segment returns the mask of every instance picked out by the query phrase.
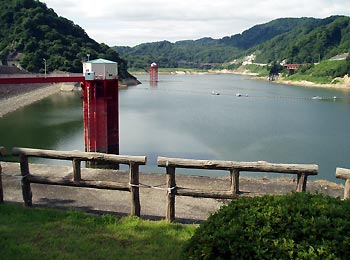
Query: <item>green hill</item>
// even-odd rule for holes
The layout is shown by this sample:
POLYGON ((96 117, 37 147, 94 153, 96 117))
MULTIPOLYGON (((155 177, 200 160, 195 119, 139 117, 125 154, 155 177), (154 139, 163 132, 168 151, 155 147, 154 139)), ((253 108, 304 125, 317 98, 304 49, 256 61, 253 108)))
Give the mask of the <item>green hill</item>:
POLYGON ((44 69, 43 62, 44 57, 47 61, 47 68, 49 72, 55 70, 73 72, 82 72, 82 62, 87 59, 87 54, 90 54, 90 59, 103 58, 118 62, 119 68, 119 74, 121 78, 133 78, 126 70, 126 61, 120 58, 117 52, 105 44, 100 44, 89 37, 83 29, 66 18, 60 17, 51 9, 44 4, 36 0, 9 0, 1 2, 0 9, 0 18, 1 22, 0 33, 0 60, 3 65, 12 64, 20 65, 24 69, 30 72, 43 72, 44 69))
POLYGON ((273 60, 277 60, 281 61, 285 59, 290 63, 310 63, 331 58, 331 57, 341 53, 348 52, 350 48, 350 37, 349 33, 350 27, 350 17, 342 16, 334 16, 324 19, 318 19, 313 23, 294 28, 292 31, 280 35, 252 49, 251 51, 257 51, 257 62, 267 62, 273 60))
POLYGON ((210 67, 244 57, 254 53, 256 57, 255 62, 266 63, 285 60, 289 62, 304 63, 326 59, 340 53, 347 52, 350 48, 349 32, 350 28, 350 18, 345 16, 333 16, 325 19, 307 18, 285 18, 277 19, 267 23, 255 26, 243 32, 244 33, 225 37, 221 39, 203 38, 198 40, 192 40, 180 41, 173 43, 166 41, 141 44, 132 48, 130 47, 115 47, 119 54, 129 60, 129 68, 142 68, 147 69, 151 62, 156 62, 162 67, 210 67))

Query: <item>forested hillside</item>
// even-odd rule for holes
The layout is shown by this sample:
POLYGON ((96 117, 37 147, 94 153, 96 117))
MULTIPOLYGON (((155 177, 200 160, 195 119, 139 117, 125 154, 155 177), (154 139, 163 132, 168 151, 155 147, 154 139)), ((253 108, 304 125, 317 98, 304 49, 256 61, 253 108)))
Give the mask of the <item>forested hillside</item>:
POLYGON ((267 62, 273 60, 282 60, 287 59, 289 63, 310 63, 331 58, 331 57, 344 52, 349 52, 350 48, 350 17, 342 16, 333 16, 328 18, 317 20, 317 22, 298 27, 288 33, 282 34, 252 49, 251 51, 257 50, 257 62, 267 62))
POLYGON ((257 25, 245 31, 241 34, 225 37, 221 39, 203 38, 204 39, 182 41, 171 43, 166 41, 160 42, 142 44, 134 47, 115 47, 122 57, 128 59, 129 67, 147 69, 151 62, 156 62, 162 67, 210 67, 235 60, 251 54, 256 54, 256 62, 266 63, 285 60, 288 62, 305 63, 327 59, 337 54, 349 51, 350 47, 349 33, 350 27, 350 18, 345 16, 333 16, 325 19, 305 18, 283 18, 274 20, 265 24, 257 25))
POLYGON ((90 59, 103 58, 118 62, 120 75, 123 79, 132 76, 127 73, 125 60, 121 59, 116 51, 104 44, 100 44, 89 37, 83 29, 66 18, 60 17, 53 10, 48 8, 45 4, 35 0, 7 0, 1 1, 0 10, 0 18, 1 22, 0 31, 0 58, 3 65, 19 62, 22 68, 30 72, 44 72, 43 59, 46 59, 48 71, 60 70, 59 71, 82 72, 82 61, 87 60, 87 54, 90 54, 90 59))

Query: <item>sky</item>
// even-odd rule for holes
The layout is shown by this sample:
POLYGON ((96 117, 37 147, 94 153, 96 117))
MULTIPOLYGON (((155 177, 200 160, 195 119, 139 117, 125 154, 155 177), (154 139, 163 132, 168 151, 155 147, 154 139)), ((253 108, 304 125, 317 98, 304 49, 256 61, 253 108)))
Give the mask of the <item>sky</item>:
POLYGON ((72 0, 39 0, 47 4, 47 8, 52 8, 57 14, 71 20, 85 30, 90 37, 100 43, 104 43, 110 46, 135 46, 142 43, 166 40, 172 42, 183 40, 194 40, 206 37, 210 37, 216 39, 240 33, 258 24, 262 24, 278 18, 293 17, 307 17, 324 18, 334 15, 345 15, 350 16, 350 5, 343 0, 243 0, 200 0, 178 0, 174 1, 160 0, 86 0, 82 1, 72 0))

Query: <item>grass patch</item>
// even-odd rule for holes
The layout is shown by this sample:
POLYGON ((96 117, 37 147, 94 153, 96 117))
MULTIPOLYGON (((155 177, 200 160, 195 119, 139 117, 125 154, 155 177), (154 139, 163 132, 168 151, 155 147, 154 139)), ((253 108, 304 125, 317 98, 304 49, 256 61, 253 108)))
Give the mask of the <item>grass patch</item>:
POLYGON ((92 216, 76 211, 60 211, 51 209, 31 208, 25 208, 20 206, 0 204, 0 259, 120 259, 179 259, 183 247, 193 234, 198 225, 169 224, 164 221, 154 221, 142 220, 136 217, 125 217, 121 218, 110 215, 92 216))
POLYGON ((264 77, 269 75, 269 68, 268 70, 267 66, 262 66, 254 64, 248 64, 241 67, 243 68, 250 71, 252 73, 257 73, 259 77, 264 77))
POLYGON ((330 84, 332 80, 332 78, 327 76, 317 76, 309 75, 295 74, 290 76, 289 76, 285 79, 289 80, 298 81, 307 81, 320 84, 330 84))

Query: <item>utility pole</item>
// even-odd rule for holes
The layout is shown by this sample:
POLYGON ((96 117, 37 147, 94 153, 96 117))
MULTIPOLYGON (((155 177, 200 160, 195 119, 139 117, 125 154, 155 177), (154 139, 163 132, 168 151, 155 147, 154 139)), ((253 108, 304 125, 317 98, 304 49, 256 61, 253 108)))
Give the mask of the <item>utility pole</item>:
POLYGON ((45 58, 43 58, 44 63, 44 67, 45 79, 47 76, 47 62, 45 58))

